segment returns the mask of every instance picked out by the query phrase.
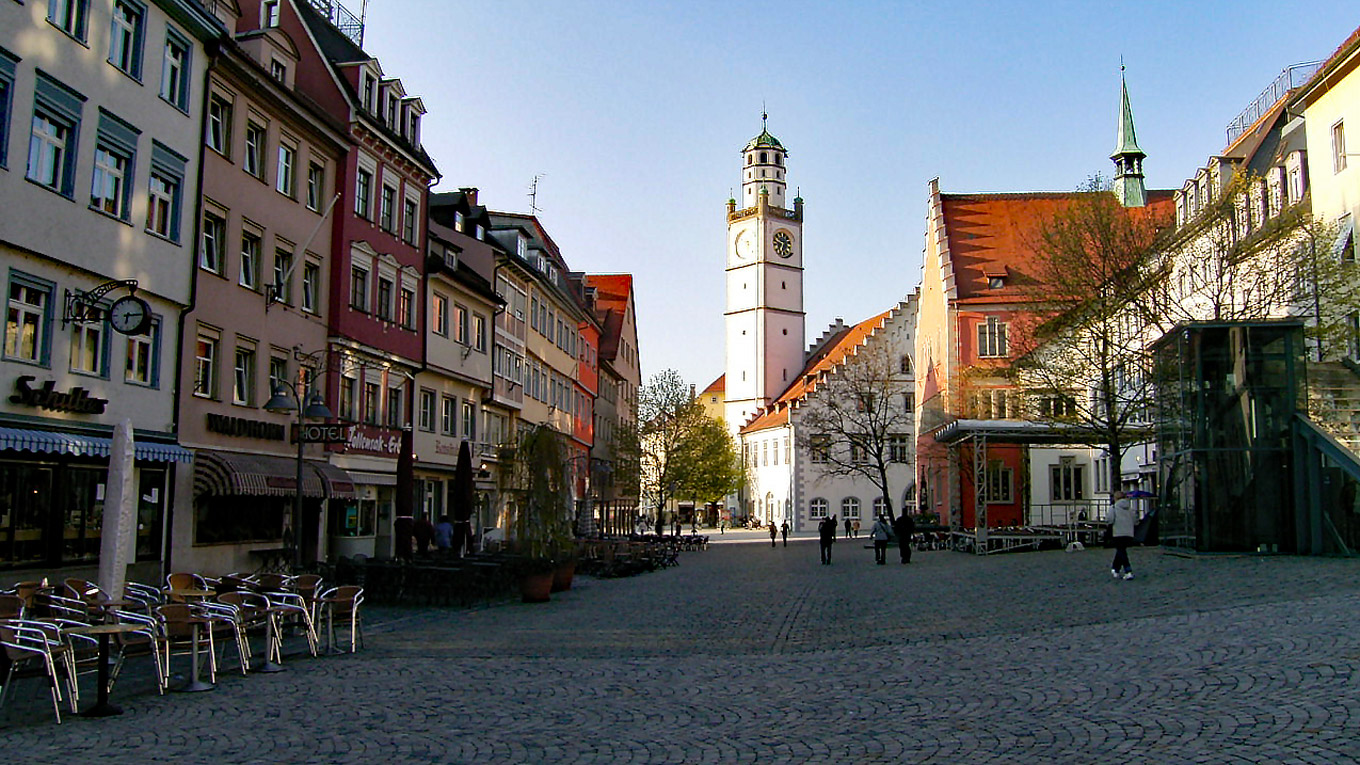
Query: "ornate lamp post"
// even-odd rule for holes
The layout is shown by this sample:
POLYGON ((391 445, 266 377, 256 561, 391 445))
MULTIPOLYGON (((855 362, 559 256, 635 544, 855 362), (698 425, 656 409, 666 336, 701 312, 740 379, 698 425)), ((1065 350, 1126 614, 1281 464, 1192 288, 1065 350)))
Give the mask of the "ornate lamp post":
POLYGON ((304 449, 303 431, 306 420, 325 420, 333 417, 321 394, 313 388, 304 397, 297 385, 286 380, 278 380, 271 392, 271 398, 263 408, 274 413, 297 413, 296 436, 297 447, 296 462, 296 485, 291 520, 294 571, 300 570, 302 565, 301 530, 301 512, 303 485, 304 449))

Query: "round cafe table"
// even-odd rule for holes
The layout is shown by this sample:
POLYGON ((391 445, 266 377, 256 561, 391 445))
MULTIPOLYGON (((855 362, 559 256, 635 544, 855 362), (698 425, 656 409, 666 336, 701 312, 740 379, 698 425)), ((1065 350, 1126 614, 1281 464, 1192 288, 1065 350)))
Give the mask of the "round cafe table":
POLYGON ((137 625, 116 623, 66 628, 65 631, 74 634, 97 636, 99 649, 97 700, 94 705, 79 714, 85 717, 105 717, 123 714, 122 708, 109 702, 108 697, 109 681, 108 674, 110 635, 138 632, 142 627, 137 625))

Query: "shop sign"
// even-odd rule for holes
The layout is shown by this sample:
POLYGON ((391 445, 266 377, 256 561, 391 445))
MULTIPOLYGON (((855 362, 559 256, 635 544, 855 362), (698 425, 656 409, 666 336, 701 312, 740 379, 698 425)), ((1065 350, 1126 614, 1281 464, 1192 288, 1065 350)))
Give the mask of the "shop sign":
POLYGON ((459 449, 458 443, 454 442, 447 442, 440 439, 435 439, 435 453, 438 455, 450 456, 457 457, 459 449))
POLYGON ((36 407, 49 410, 85 414, 104 414, 108 400, 91 397, 88 391, 82 387, 74 387, 68 392, 56 392, 55 382, 49 380, 37 389, 30 387, 29 383, 37 379, 33 376, 25 375, 17 378, 15 382, 15 393, 9 399, 11 403, 36 407))
POLYGON ((285 434, 285 427, 281 424, 210 413, 206 415, 206 427, 208 431, 225 435, 283 441, 285 434))
POLYGON ((345 443, 347 452, 361 452, 386 456, 399 456, 401 449, 401 439, 399 434, 388 430, 357 425, 352 427, 345 443))

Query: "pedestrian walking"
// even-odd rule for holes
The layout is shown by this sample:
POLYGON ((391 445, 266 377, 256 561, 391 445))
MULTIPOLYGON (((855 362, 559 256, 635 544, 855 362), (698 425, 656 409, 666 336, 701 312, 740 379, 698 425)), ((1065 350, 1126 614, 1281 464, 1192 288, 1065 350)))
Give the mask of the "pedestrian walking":
POLYGON ((786 519, 782 524, 780 528, 781 533, 783 541, 783 546, 787 547, 787 541, 790 527, 788 522, 786 519))
POLYGON ((769 524, 768 531, 770 538, 772 547, 776 546, 777 527, 772 520, 769 524))
POLYGON ((725 535, 725 530, 727 522, 725 518, 719 520, 719 525, 720 535, 725 535))
POLYGON ((874 525, 871 530, 870 535, 873 542, 876 564, 881 565, 885 565, 886 561, 886 551, 887 543, 892 534, 889 525, 884 517, 880 515, 876 520, 874 525))
POLYGON ((843 522, 844 531, 844 535, 847 539, 851 536, 852 526, 851 519, 847 518, 843 522))
POLYGON ((434 542, 437 549, 443 551, 451 550, 454 532, 454 528, 448 515, 443 515, 434 528, 434 542))
POLYGON ((838 525, 834 516, 821 520, 818 527, 821 562, 824 565, 830 565, 832 561, 832 545, 834 544, 838 525))
POLYGON ((852 536, 856 538, 858 537, 858 533, 860 529, 860 523, 858 519, 853 521, 852 528, 852 536))
POLYGON ((893 528, 898 540, 901 563, 906 564, 911 563, 912 550, 911 539, 915 532, 915 522, 905 510, 893 523, 893 528))
POLYGON ((1134 536, 1135 532, 1136 514, 1132 504, 1123 491, 1117 491, 1111 496, 1115 501, 1111 508, 1111 533, 1115 552, 1111 567, 1112 578, 1119 579, 1122 571, 1122 578, 1131 581, 1134 577, 1127 551, 1135 542, 1134 536))

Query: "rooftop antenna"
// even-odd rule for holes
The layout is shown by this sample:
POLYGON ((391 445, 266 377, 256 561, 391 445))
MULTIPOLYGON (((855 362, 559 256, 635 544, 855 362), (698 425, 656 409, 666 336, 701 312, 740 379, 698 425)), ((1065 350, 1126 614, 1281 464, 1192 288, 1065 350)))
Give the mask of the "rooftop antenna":
POLYGON ((533 176, 530 188, 528 195, 530 200, 530 209, 531 215, 535 215, 543 210, 536 205, 537 189, 539 180, 546 175, 540 173, 533 176))

